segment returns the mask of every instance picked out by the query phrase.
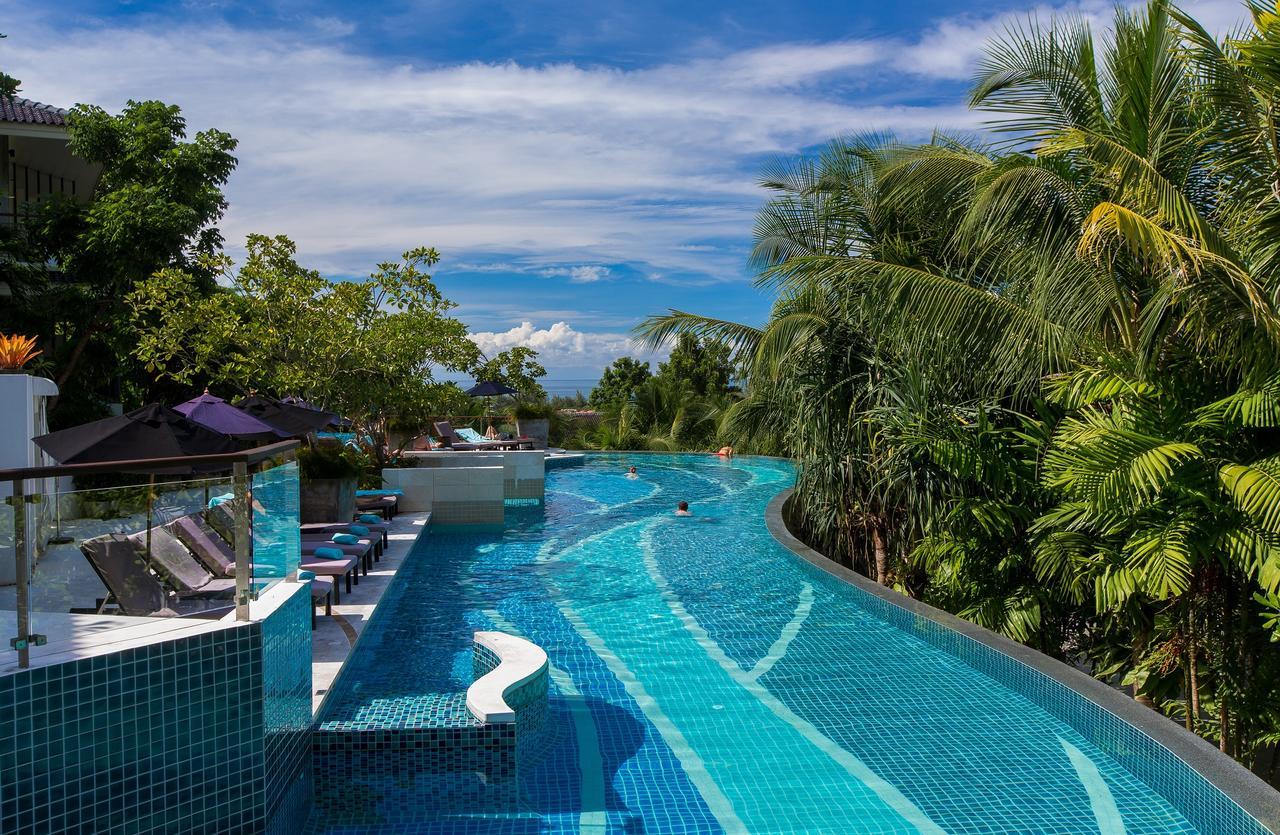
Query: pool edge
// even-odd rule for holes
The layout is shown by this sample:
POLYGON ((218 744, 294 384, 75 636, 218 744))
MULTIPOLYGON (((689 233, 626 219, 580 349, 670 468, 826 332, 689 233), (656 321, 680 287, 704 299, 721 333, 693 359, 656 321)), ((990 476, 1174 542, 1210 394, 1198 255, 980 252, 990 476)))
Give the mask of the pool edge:
POLYGON ((1102 682, 1057 660, 982 627, 878 584, 820 554, 791 534, 784 521, 783 508, 795 488, 785 488, 770 501, 765 511, 765 524, 776 542, 812 565, 891 605, 966 637, 1055 681, 1137 730, 1168 751, 1272 833, 1280 833, 1280 793, 1243 766, 1200 737, 1102 682))

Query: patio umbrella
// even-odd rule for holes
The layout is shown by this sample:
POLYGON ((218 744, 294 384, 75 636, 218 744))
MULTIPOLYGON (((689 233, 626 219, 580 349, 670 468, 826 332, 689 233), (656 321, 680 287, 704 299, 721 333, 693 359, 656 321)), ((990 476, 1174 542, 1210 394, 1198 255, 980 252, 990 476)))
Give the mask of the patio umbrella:
POLYGON ((335 413, 320 407, 297 396, 290 395, 282 398, 280 402, 289 405, 322 413, 329 416, 330 420, 326 427, 343 428, 351 425, 351 421, 335 413))
MULTIPOLYGON (((472 397, 485 397, 486 416, 491 412, 491 396, 512 395, 519 393, 515 389, 495 381, 479 381, 464 393, 472 397)), ((491 417, 489 423, 493 425, 491 417)))
POLYGON ((278 428, 222 399, 211 395, 207 389, 201 395, 172 408, 200 425, 239 441, 264 441, 290 437, 288 432, 278 428))
POLYGON ((291 404, 258 395, 250 395, 234 403, 235 407, 285 432, 290 436, 301 437, 323 429, 337 416, 332 413, 320 411, 291 404))
POLYGON ((195 468, 171 465, 157 468, 147 466, 144 459, 236 452, 236 445, 231 438, 207 428, 176 411, 158 404, 150 404, 125 414, 110 417, 36 437, 33 442, 61 464, 93 463, 130 460, 138 462, 124 469, 129 471, 159 474, 178 474, 194 472, 195 468))
POLYGON ((146 501, 148 558, 150 554, 155 474, 187 474, 200 470, 197 466, 147 466, 145 459, 226 453, 236 451, 236 443, 228 436, 215 432, 160 404, 150 404, 126 414, 107 418, 36 437, 33 442, 61 464, 73 464, 130 461, 130 465, 120 469, 150 474, 146 501))

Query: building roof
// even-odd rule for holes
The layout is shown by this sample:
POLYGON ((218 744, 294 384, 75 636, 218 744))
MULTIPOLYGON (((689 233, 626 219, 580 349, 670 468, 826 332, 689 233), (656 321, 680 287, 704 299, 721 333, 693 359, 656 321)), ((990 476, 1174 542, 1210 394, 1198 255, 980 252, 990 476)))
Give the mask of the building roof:
POLYGON ((68 110, 44 104, 20 97, 0 97, 0 122, 6 122, 54 126, 65 126, 68 110))

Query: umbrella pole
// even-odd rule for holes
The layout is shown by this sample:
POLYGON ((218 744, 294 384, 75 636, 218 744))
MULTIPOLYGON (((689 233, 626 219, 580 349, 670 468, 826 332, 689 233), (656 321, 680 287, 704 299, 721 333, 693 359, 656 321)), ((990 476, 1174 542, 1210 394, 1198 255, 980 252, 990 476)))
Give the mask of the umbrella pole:
POLYGON ((154 493, 155 475, 149 475, 146 503, 146 510, 147 528, 146 537, 147 559, 149 565, 151 561, 152 549, 152 512, 154 493))

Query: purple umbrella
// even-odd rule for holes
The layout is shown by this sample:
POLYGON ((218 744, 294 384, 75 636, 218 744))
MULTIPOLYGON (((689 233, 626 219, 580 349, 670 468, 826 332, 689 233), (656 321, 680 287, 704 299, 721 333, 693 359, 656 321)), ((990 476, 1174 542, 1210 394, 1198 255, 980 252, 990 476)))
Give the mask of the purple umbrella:
POLYGON ((190 420, 216 432, 229 436, 239 441, 254 441, 271 440, 290 437, 289 433, 278 428, 259 418, 252 415, 209 393, 207 389, 202 395, 174 407, 174 410, 184 415, 190 420))

